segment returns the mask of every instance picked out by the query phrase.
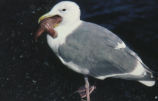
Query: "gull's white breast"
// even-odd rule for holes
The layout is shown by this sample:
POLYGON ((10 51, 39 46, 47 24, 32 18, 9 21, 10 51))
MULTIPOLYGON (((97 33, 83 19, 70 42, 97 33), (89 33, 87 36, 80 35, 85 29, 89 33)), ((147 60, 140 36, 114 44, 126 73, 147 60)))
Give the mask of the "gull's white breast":
POLYGON ((78 20, 80 21, 75 22, 71 24, 65 24, 67 25, 63 24, 63 26, 61 22, 61 24, 58 24, 60 25, 56 27, 55 30, 58 34, 57 38, 52 38, 48 33, 47 36, 47 40, 48 44, 55 53, 58 53, 58 47, 63 44, 64 44, 68 35, 72 34, 75 29, 79 27, 77 26, 80 26, 82 22, 83 21, 78 20))

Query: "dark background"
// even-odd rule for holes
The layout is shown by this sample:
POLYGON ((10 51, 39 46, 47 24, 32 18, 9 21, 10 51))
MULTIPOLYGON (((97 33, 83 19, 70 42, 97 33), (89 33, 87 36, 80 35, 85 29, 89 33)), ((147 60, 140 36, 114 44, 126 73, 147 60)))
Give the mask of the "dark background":
MULTIPOLYGON (((84 85, 84 81, 82 75, 77 74, 63 66, 47 45, 45 35, 43 35, 37 43, 33 39, 33 34, 36 30, 38 25, 37 22, 39 17, 50 10, 56 2, 61 1, 59 0, 0 0, 0 101, 80 101, 79 94, 73 94, 80 86, 84 85)), ((158 71, 158 0, 75 0, 80 5, 82 13, 82 19, 86 21, 90 21, 96 23, 105 27, 113 31, 119 36, 135 51, 136 51, 146 64, 154 71, 158 71)), ((147 87, 135 81, 130 81, 118 79, 114 79, 110 78, 103 81, 98 80, 91 78, 90 79, 91 84, 96 84, 97 88, 93 94, 91 95, 92 101, 158 101, 158 83, 153 87, 147 87)))

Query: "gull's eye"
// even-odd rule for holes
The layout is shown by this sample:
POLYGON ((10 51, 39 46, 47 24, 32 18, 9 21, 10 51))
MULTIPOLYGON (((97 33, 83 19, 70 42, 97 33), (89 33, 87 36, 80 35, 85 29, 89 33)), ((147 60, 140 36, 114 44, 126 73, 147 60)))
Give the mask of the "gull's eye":
POLYGON ((62 9, 62 11, 66 11, 66 9, 62 9))

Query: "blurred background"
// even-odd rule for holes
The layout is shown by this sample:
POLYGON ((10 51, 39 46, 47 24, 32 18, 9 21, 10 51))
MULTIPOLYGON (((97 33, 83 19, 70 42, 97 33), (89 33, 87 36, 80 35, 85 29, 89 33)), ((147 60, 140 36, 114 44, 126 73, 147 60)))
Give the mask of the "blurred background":
MULTIPOLYGON (((80 101, 80 98, 78 94, 74 93, 80 86, 84 85, 84 81, 82 75, 76 73, 66 68, 53 53, 47 44, 45 34, 40 38, 38 42, 34 41, 33 35, 37 29, 38 24, 37 22, 39 17, 50 10, 56 3, 63 0, 0 0, 0 101, 80 101)), ((96 23, 109 29, 115 33, 125 41, 130 48, 137 52, 144 62, 154 71, 158 72, 158 5, 158 0, 74 0, 81 8, 82 14, 81 18, 86 21, 96 23)), ((93 94, 91 95, 92 101, 158 101, 158 83, 153 87, 147 87, 135 81, 130 81, 118 79, 114 79, 110 78, 103 81, 97 80, 91 77, 90 80, 91 84, 95 84, 97 88, 93 94)))

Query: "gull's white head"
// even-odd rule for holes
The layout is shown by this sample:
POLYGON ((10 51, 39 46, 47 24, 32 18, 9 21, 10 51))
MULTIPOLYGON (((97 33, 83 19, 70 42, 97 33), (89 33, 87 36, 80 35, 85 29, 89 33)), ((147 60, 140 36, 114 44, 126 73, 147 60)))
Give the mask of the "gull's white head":
POLYGON ((79 6, 75 3, 71 1, 63 1, 58 3, 49 11, 49 12, 40 17, 38 21, 40 24, 39 30, 38 30, 35 38, 37 39, 44 31, 46 31, 48 32, 47 39, 49 46, 56 52, 57 52, 59 45, 63 44, 65 41, 67 36, 73 32, 81 23, 82 21, 80 19, 80 10, 79 6))
POLYGON ((39 22, 44 19, 50 17, 57 15, 61 16, 62 18, 62 22, 60 23, 65 24, 69 24, 74 22, 78 20, 80 20, 80 9, 78 5, 74 2, 70 1, 64 1, 57 3, 50 11, 41 17, 40 16, 39 22))

